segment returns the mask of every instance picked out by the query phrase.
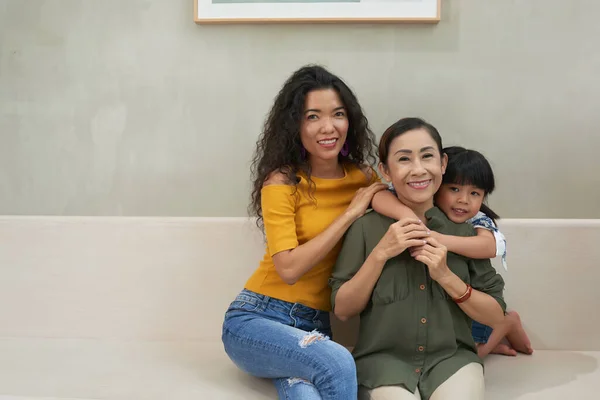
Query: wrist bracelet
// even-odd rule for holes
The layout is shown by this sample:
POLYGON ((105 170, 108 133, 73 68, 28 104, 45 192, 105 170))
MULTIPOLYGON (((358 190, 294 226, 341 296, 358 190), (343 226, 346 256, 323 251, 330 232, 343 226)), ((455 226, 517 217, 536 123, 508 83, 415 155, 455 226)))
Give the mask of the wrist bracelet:
POLYGON ((454 302, 458 304, 461 303, 462 303, 469 299, 472 293, 472 289, 471 285, 467 284, 467 289, 465 293, 463 295, 456 299, 453 299, 454 302))

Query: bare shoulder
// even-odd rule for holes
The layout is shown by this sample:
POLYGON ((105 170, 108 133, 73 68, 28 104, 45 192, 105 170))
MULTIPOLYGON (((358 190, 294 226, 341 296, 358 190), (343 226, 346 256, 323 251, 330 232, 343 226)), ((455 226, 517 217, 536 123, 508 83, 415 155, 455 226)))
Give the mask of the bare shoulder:
POLYGON ((270 173, 267 177, 263 183, 263 187, 271 185, 289 185, 291 186, 295 184, 289 179, 288 175, 283 172, 279 170, 275 170, 270 173))

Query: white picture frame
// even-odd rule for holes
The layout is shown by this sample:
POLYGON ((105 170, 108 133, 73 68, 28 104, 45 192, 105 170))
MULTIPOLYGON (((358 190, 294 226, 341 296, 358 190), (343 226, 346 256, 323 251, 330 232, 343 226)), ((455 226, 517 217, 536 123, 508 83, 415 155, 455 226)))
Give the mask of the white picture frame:
POLYGON ((194 0, 194 20, 197 24, 226 23, 334 23, 338 22, 355 23, 361 22, 374 23, 380 22, 387 23, 399 23, 403 22, 422 23, 436 23, 440 21, 441 5, 441 0, 194 0))

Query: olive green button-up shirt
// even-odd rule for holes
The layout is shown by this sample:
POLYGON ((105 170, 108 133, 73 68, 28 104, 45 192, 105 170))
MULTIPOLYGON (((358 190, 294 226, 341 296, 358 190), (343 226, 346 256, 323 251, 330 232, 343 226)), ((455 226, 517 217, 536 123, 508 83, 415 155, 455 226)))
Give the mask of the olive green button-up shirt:
MULTIPOLYGON (((388 385, 403 385, 413 393, 418 386, 422 399, 428 399, 437 387, 464 366, 472 362, 481 363, 471 333, 471 320, 448 295, 441 286, 431 279, 426 265, 413 259, 406 251, 386 262, 370 300, 360 316, 359 338, 353 352, 356 363, 359 384, 371 388, 388 385)), ((330 281, 332 289, 332 303, 335 308, 336 293, 342 285, 353 277, 394 221, 375 212, 370 212, 355 222, 347 232, 330 281)), ((504 281, 488 260, 472 260, 448 251, 447 258, 448 267, 459 277, 475 289, 488 294, 498 301, 503 310, 507 309, 503 299, 504 281)), ((472 236, 476 233, 469 224, 454 224, 435 206, 426 213, 428 228, 444 234, 459 236, 472 236)))

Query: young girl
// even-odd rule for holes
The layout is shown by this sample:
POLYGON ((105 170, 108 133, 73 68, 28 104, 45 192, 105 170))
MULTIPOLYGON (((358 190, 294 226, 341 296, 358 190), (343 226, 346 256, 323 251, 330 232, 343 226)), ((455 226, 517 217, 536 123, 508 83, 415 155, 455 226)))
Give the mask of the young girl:
MULTIPOLYGON (((492 169, 489 163, 481 153, 460 147, 449 147, 444 150, 448 157, 448 164, 442 180, 442 184, 435 197, 435 204, 455 223, 470 223, 476 229, 477 235, 470 237, 452 236, 431 232, 432 236, 445 246, 447 250, 474 259, 492 258, 501 255, 503 265, 506 269, 506 241, 494 222, 500 217, 483 203, 496 186, 492 169)), ((517 351, 527 354, 533 353, 530 341, 523 328, 518 313, 509 310, 503 322, 494 329, 473 321, 472 334, 478 348, 478 353, 481 358, 491 353, 515 356, 517 351), (502 343, 505 337, 508 343, 502 343)), ((373 206, 375 210, 390 217, 398 219, 410 216, 408 208, 400 203, 395 195, 389 192, 381 192, 373 198, 373 206)))

